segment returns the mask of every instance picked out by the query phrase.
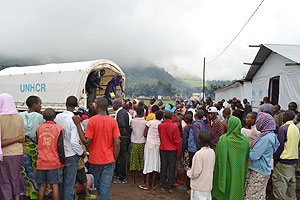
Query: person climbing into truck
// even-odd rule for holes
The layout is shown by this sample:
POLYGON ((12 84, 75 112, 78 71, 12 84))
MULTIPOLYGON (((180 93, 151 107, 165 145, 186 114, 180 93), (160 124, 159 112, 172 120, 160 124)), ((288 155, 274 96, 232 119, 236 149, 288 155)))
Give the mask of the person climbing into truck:
POLYGON ((89 74, 86 83, 86 91, 88 92, 87 105, 88 109, 91 106, 96 98, 96 89, 99 88, 101 90, 103 90, 102 86, 101 88, 100 79, 105 75, 105 71, 106 70, 102 69, 99 71, 94 71, 89 74))
POLYGON ((122 76, 121 75, 117 75, 119 76, 113 78, 108 82, 105 92, 104 96, 108 101, 110 106, 111 104, 112 106, 112 102, 116 97, 116 93, 117 91, 116 86, 120 85, 119 86, 121 87, 121 91, 123 94, 124 90, 123 92, 122 80, 122 76))

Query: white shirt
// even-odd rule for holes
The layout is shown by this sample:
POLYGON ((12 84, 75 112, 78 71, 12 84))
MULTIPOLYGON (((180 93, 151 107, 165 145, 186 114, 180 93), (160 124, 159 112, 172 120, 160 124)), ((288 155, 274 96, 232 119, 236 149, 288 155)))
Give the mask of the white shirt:
POLYGON ((147 145, 158 145, 159 147, 160 143, 160 139, 158 131, 158 126, 161 122, 162 121, 156 119, 154 120, 148 121, 146 125, 148 128, 149 126, 146 142, 147 145))
POLYGON ((144 143, 146 142, 146 138, 144 136, 144 131, 146 127, 147 121, 143 118, 145 117, 137 117, 139 118, 134 118, 131 122, 132 131, 131 140, 132 143, 144 143))
POLYGON ((192 168, 187 171, 187 175, 191 180, 191 185, 190 183, 191 188, 202 192, 210 191, 212 190, 213 180, 213 174, 215 162, 215 155, 214 150, 208 147, 203 147, 198 151, 197 151, 192 160, 192 168))
POLYGON ((54 121, 58 124, 56 125, 62 126, 64 129, 64 141, 65 157, 70 157, 76 155, 82 155, 83 153, 83 149, 81 145, 80 144, 80 139, 78 131, 76 126, 72 118, 74 115, 72 112, 68 111, 64 111, 64 112, 57 115, 54 121))

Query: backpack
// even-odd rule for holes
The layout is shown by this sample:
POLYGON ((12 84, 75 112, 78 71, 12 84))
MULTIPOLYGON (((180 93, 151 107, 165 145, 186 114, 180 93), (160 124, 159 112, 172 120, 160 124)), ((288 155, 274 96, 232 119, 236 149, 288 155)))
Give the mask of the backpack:
POLYGON ((193 128, 190 128, 188 140, 188 151, 191 152, 197 152, 198 150, 197 146, 195 141, 196 141, 193 134, 193 128))

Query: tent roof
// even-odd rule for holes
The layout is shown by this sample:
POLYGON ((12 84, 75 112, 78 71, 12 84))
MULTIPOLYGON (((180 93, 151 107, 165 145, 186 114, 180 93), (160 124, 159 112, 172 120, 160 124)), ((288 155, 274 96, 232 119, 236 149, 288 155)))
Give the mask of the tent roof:
POLYGON ((278 44, 261 44, 258 52, 253 62, 252 63, 250 68, 245 78, 246 81, 252 81, 253 78, 257 72, 271 53, 274 52, 296 63, 300 63, 300 45, 296 45, 278 44))
POLYGON ((113 69, 111 70, 119 72, 123 77, 125 75, 124 74, 120 67, 112 61, 104 59, 99 59, 101 60, 87 61, 81 62, 61 63, 57 63, 41 65, 30 66, 18 67, 12 67, 6 68, 0 71, 0 76, 10 75, 25 74, 43 73, 50 72, 74 71, 81 70, 89 72, 89 70, 93 69, 94 66, 103 65, 107 64, 108 66, 107 67, 113 69))

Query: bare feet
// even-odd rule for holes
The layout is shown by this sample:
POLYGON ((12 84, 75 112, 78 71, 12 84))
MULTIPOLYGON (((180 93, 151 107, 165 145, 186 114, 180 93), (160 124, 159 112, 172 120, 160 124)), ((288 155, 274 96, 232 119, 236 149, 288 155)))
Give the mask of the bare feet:
POLYGON ((157 188, 157 184, 156 184, 152 186, 152 189, 156 189, 157 188))
POLYGON ((134 185, 135 184, 135 180, 133 179, 131 179, 130 184, 134 185))

